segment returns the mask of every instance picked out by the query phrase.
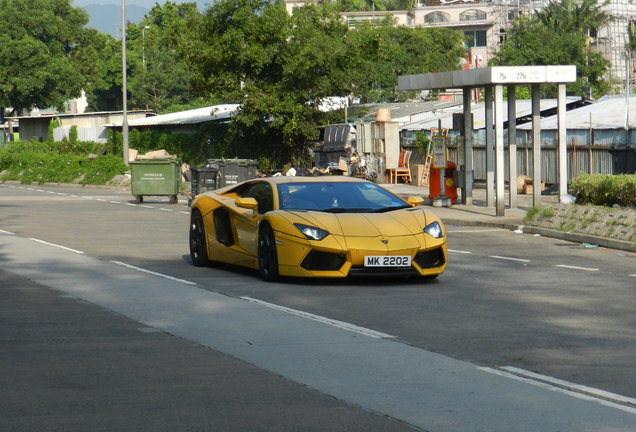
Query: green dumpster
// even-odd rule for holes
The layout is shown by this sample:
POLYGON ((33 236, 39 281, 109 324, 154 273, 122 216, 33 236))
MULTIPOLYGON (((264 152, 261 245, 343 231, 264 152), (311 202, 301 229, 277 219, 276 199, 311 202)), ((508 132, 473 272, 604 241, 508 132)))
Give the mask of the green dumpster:
POLYGON ((131 168, 132 186, 132 193, 137 204, 143 202, 143 196, 168 196, 171 204, 177 204, 181 178, 180 165, 179 159, 150 159, 148 160, 139 160, 130 163, 131 168))

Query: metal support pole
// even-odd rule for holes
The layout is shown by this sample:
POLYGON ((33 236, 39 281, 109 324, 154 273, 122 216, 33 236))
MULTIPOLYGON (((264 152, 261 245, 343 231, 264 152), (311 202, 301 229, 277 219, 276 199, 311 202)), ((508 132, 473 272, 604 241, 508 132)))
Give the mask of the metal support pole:
POLYGON ((473 127, 472 122, 471 99, 472 88, 467 87, 463 89, 463 104, 464 122, 463 126, 464 134, 464 187, 462 195, 462 203, 465 205, 473 205, 473 195, 473 127))
POLYGON ((537 207, 541 205, 541 182, 542 178, 541 167, 541 142, 540 138, 541 134, 540 125, 540 88, 539 84, 532 84, 532 133, 533 163, 533 173, 532 177, 533 181, 533 206, 537 207))
POLYGON ((504 178, 505 174, 504 147, 504 136, 503 125, 504 121, 503 102, 503 89, 502 85, 495 85, 494 89, 495 97, 495 163, 496 173, 495 177, 496 183, 496 216, 505 216, 505 197, 504 178))
POLYGON ((516 126, 516 102, 515 85, 510 85, 507 87, 508 91, 508 138, 509 160, 509 207, 512 209, 517 208, 518 204, 517 189, 517 178, 518 174, 517 161, 516 126))
POLYGON ((559 196, 561 197, 566 196, 568 192, 567 151, 566 124, 566 85, 562 83, 558 83, 558 108, 557 112, 558 118, 558 162, 559 196))
POLYGON ((125 0, 122 0, 121 4, 122 8, 121 14, 122 16, 122 107, 123 111, 122 128, 123 156, 125 165, 129 165, 129 133, 127 111, 127 70, 126 47, 126 32, 127 28, 126 13, 126 4, 125 0))
POLYGON ((494 156, 494 133, 493 126, 494 122, 493 107, 493 90, 491 85, 485 87, 485 112, 486 144, 486 202, 487 207, 494 207, 494 167, 495 163, 494 156))

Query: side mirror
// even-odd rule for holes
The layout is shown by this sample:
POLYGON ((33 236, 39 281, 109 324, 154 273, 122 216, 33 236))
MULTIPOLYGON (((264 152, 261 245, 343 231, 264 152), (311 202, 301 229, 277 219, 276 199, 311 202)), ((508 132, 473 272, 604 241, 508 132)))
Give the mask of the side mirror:
POLYGON ((235 201, 236 206, 240 208, 248 209, 253 210, 253 217, 257 215, 258 202, 254 198, 250 197, 245 197, 241 198, 237 198, 235 201))
POLYGON ((420 205, 424 204, 425 201, 424 198, 417 196, 409 196, 407 200, 407 201, 410 205, 414 207, 420 205))
POLYGON ((241 198, 237 198, 235 202, 236 206, 241 208, 250 209, 256 209, 258 206, 256 199, 249 197, 245 197, 241 198))

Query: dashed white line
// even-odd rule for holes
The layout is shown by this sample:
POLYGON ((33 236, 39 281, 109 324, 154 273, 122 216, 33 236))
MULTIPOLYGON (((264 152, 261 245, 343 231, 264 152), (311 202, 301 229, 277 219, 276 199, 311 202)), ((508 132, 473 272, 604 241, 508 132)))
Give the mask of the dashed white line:
POLYGON ((570 269, 586 271, 599 271, 599 269, 597 268, 591 268, 575 266, 567 265, 554 265, 557 267, 570 269))
POLYGON ((135 266, 119 261, 110 261, 113 263, 120 266, 148 274, 160 277, 166 279, 189 285, 197 285, 197 283, 183 279, 177 278, 166 274, 160 273, 145 269, 135 266))
POLYGON ((377 339, 394 339, 394 336, 379 332, 352 324, 336 320, 331 319, 299 310, 293 309, 245 296, 240 298, 249 302, 294 315, 330 325, 342 329, 377 339))
POLYGON ((117 204, 121 204, 121 202, 117 201, 107 201, 110 203, 117 204))
POLYGON ((15 235, 15 233, 8 231, 4 230, 0 230, 0 233, 12 235, 15 235))
POLYGON ((506 260, 520 262, 528 263, 531 262, 530 260, 526 259, 515 258, 511 257, 498 256, 494 255, 496 256, 490 256, 490 258, 506 260))
POLYGON ((72 252, 78 254, 84 254, 84 252, 64 246, 38 239, 34 238, 29 238, 32 240, 40 243, 43 244, 55 247, 72 252))
POLYGON ((449 249, 448 248, 448 252, 462 254, 472 254, 472 252, 468 251, 455 250, 449 249))

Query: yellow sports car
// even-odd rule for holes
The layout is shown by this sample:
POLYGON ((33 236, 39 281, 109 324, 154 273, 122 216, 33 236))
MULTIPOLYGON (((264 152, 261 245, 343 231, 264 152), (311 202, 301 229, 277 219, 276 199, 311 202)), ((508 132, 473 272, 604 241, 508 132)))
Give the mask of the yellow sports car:
POLYGON ((369 181, 345 176, 299 177, 279 177, 251 180, 198 195, 192 202, 189 240, 192 263, 197 266, 206 266, 216 261, 258 269, 262 278, 268 282, 282 276, 305 277, 344 277, 355 274, 410 274, 432 279, 444 272, 447 261, 446 234, 441 221, 431 212, 422 207, 423 199, 412 197, 406 200, 369 181))

